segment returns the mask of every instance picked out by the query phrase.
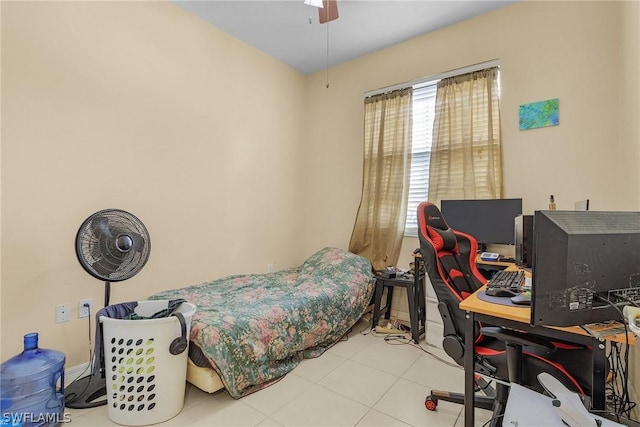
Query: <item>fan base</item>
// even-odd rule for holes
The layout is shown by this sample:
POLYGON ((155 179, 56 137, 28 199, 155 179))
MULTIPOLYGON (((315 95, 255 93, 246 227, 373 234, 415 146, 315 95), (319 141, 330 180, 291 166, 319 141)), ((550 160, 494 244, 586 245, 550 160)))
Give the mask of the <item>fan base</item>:
POLYGON ((106 379, 99 374, 94 374, 76 380, 70 384, 65 389, 65 406, 69 408, 82 409, 92 408, 105 405, 107 404, 107 399, 97 400, 102 397, 106 396, 106 379))

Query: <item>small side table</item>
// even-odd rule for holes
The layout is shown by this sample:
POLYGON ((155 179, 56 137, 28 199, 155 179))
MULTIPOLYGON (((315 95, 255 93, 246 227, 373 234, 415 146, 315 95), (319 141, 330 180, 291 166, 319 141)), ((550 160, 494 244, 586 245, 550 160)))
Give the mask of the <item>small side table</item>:
POLYGON ((425 334, 426 312, 424 273, 421 273, 421 268, 422 257, 415 256, 414 270, 417 274, 400 277, 390 278, 376 277, 375 298, 372 323, 372 330, 377 326, 380 315, 384 313, 384 318, 389 320, 391 313, 391 307, 394 287, 404 287, 407 291, 407 296, 409 311, 412 340, 418 344, 420 335, 425 334), (385 286, 388 290, 384 307, 381 307, 382 296, 385 286))

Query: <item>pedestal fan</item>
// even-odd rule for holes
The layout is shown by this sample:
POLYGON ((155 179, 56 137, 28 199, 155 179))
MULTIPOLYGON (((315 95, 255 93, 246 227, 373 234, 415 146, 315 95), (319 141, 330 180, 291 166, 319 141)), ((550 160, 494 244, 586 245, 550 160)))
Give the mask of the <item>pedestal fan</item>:
MULTIPOLYGON (((89 274, 105 283, 105 294, 104 303, 105 307, 109 305, 111 284, 131 278, 141 270, 148 260, 150 252, 150 238, 147 230, 143 223, 131 213, 117 209, 105 209, 93 214, 84 221, 77 232, 75 244, 77 258, 82 266, 89 274)), ((103 355, 94 353, 92 364, 99 363, 99 370, 94 370, 92 374, 71 383, 65 390, 65 401, 67 407, 80 409, 100 406, 107 403, 106 399, 96 400, 106 395, 106 384, 103 355)))

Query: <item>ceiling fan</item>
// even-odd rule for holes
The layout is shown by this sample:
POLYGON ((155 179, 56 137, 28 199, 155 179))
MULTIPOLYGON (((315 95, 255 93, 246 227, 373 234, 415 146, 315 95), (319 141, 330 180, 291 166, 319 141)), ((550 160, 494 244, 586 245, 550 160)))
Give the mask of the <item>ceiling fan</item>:
POLYGON ((339 17, 337 4, 337 0, 304 0, 305 4, 317 7, 319 14, 319 21, 321 24, 335 20, 339 17))

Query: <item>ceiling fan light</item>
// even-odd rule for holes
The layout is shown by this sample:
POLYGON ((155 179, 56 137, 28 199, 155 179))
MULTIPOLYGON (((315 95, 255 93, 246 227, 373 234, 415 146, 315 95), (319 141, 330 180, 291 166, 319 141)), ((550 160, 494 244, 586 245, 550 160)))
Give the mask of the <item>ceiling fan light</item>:
POLYGON ((323 4, 322 0, 304 0, 304 4, 312 6, 319 8, 323 8, 323 4))

